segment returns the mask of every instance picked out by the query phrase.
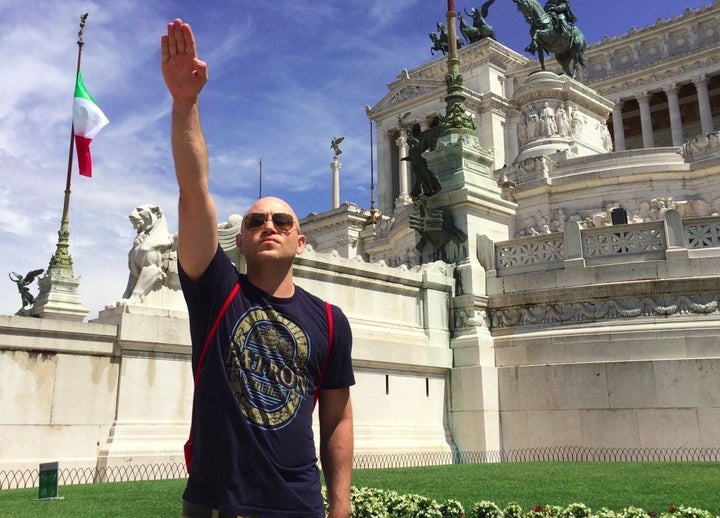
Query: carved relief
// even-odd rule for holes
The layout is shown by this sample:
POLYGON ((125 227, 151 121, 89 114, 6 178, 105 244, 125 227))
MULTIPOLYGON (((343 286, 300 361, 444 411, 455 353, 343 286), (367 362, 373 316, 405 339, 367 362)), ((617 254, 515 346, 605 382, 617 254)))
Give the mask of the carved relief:
POLYGON ((689 161, 693 161, 702 158, 706 155, 720 151, 720 132, 716 131, 711 133, 699 135, 687 141, 682 147, 681 152, 684 158, 689 161))
POLYGON ((480 310, 476 308, 462 308, 455 310, 454 327, 456 330, 466 328, 477 327, 490 328, 490 320, 486 311, 480 310))
POLYGON ((580 322, 645 317, 669 316, 674 315, 688 317, 717 313, 720 294, 709 294, 671 295, 658 297, 603 299, 562 304, 547 303, 490 310, 491 328, 505 328, 531 325, 554 324, 565 322, 580 322))

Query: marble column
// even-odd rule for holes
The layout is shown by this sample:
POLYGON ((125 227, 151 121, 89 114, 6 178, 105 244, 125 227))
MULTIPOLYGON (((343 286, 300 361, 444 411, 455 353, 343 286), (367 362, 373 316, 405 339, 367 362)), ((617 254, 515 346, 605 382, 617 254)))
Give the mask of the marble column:
POLYGON ((693 80, 697 90, 698 101, 700 114, 702 133, 706 134, 713 132, 713 128, 712 111, 710 103, 707 85, 708 81, 707 77, 703 75, 693 80))
POLYGON ((654 139, 651 115, 649 102, 650 100, 650 96, 648 92, 644 92, 635 96, 639 104, 640 110, 642 131, 643 145, 644 148, 650 148, 654 147, 654 139))
POLYGON ((664 89, 668 100, 672 139, 672 146, 681 146, 684 142, 682 123, 678 95, 678 88, 676 84, 666 86, 664 89))
POLYGON ((622 110, 623 104, 623 100, 618 100, 614 105, 612 114, 613 120, 613 127, 615 151, 622 151, 626 150, 626 146, 624 128, 622 110))
POLYGON ((506 152, 505 163, 513 163, 518 154, 519 148, 518 128, 519 118, 519 114, 516 114, 509 117, 508 122, 506 140, 506 152))
POLYGON ((410 162, 407 160, 402 160, 409 155, 408 149, 407 138, 403 133, 396 140, 395 142, 398 147, 399 167, 398 166, 399 176, 399 194, 396 203, 396 207, 407 203, 410 199, 409 195, 410 173, 410 162))
POLYGON ((377 149, 377 186, 378 208, 381 212, 391 214, 394 204, 395 194, 393 186, 393 179, 396 172, 397 161, 394 157, 395 147, 394 140, 398 137, 394 130, 389 131, 384 129, 380 123, 376 121, 377 149))
POLYGON ((342 165, 336 156, 330 165, 333 175, 332 176, 332 209, 335 209, 339 207, 339 171, 342 165))

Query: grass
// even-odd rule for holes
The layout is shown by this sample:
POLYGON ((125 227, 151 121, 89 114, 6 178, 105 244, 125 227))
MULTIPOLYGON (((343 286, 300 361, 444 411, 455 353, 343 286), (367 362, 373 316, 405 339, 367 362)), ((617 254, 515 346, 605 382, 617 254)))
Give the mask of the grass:
POLYGON ((450 497, 459 500, 468 512, 478 501, 489 500, 503 508, 512 502, 518 502, 526 512, 536 505, 556 505, 565 506, 572 503, 583 503, 595 511, 603 507, 617 511, 632 505, 660 514, 672 506, 683 505, 707 510, 720 516, 720 463, 671 463, 649 462, 638 463, 622 462, 595 463, 587 462, 538 462, 443 466, 385 470, 359 470, 354 473, 353 485, 392 489, 402 494, 415 493, 440 501, 450 497))
MULTIPOLYGON (((352 483, 359 487, 372 487, 393 490, 401 494, 415 493, 440 501, 451 498, 461 501, 468 513, 478 501, 489 500, 504 508, 509 502, 516 502, 528 511, 535 505, 567 505, 571 503, 583 503, 595 511, 603 507, 618 511, 632 505, 660 514, 672 506, 681 505, 703 509, 720 516, 720 463, 664 463, 656 462, 628 463, 614 462, 602 463, 538 462, 442 466, 376 470, 355 470, 352 483)), ((186 480, 171 480, 70 486, 60 486, 61 500, 37 501, 37 489, 0 491, 0 518, 91 517, 95 518, 126 517, 178 517, 180 513, 180 499, 186 480)))
POLYGON ((144 517, 163 518, 168 517, 179 518, 181 509, 181 496, 186 483, 185 479, 171 480, 60 486, 59 491, 60 500, 38 500, 38 489, 6 490, 0 492, 0 518, 47 518, 64 517, 71 518, 90 517, 95 518, 144 517))

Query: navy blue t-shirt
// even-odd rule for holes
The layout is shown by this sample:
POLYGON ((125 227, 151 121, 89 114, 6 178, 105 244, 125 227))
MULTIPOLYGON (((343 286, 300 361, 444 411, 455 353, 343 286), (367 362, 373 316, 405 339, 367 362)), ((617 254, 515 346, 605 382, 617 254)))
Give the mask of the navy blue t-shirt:
MULTIPOLYGON (((180 280, 189 311, 193 370, 195 376, 201 350, 214 320, 235 284, 240 282, 240 289, 220 323, 204 358, 193 401, 193 447, 192 468, 183 498, 189 502, 255 518, 276 517, 325 517, 312 426, 313 398, 328 344, 328 323, 325 302, 297 286, 291 298, 276 298, 253 286, 244 275, 238 273, 220 247, 199 281, 191 282, 180 268, 180 280)), ((345 388, 354 384, 351 357, 352 336, 348 320, 339 308, 331 305, 333 318, 333 342, 322 384, 323 389, 345 388)))

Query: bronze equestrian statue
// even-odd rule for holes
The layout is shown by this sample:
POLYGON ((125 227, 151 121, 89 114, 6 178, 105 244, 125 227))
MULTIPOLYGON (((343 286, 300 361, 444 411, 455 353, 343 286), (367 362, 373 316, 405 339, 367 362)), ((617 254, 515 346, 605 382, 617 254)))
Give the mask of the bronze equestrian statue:
POLYGON ((552 53, 562 68, 564 73, 569 76, 575 78, 579 66, 586 68, 584 57, 586 46, 586 40, 581 31, 574 25, 576 18, 570 9, 569 0, 547 0, 544 8, 535 0, 512 0, 530 25, 531 42, 525 50, 531 53, 536 53, 540 62, 542 70, 545 70, 544 53, 552 53))

